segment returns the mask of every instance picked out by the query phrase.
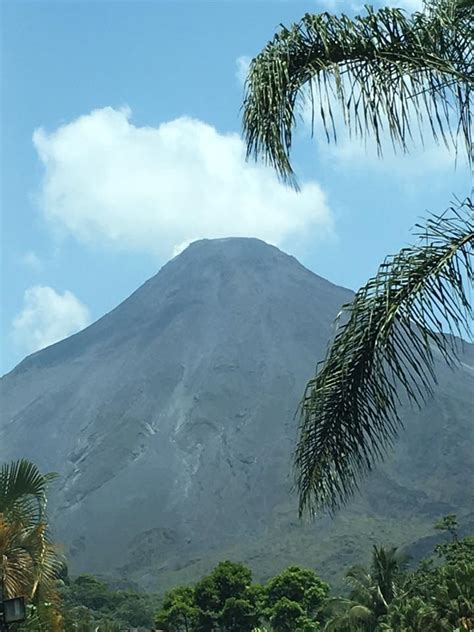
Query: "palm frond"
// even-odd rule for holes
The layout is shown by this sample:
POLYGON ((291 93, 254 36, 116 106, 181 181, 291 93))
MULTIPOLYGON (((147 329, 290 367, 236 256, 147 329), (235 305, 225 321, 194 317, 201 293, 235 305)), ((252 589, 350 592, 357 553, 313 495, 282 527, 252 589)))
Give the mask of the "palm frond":
POLYGON ((392 8, 373 9, 367 5, 367 15, 351 18, 327 14, 306 14, 301 21, 290 28, 283 27, 250 64, 243 107, 243 127, 248 156, 262 157, 275 168, 283 179, 297 185, 290 160, 293 134, 302 97, 309 98, 314 120, 315 113, 321 117, 327 140, 337 140, 333 107, 339 106, 350 132, 362 138, 374 137, 381 154, 383 137, 387 132, 394 147, 406 150, 416 128, 423 139, 426 127, 436 140, 463 139, 472 161, 471 101, 474 78, 472 34, 473 0, 439 0, 426 3, 425 10, 407 17, 404 11, 392 8))
POLYGON ((49 539, 45 511, 47 486, 57 476, 53 473, 43 475, 36 465, 26 460, 3 464, 0 470, 0 570, 6 594, 10 596, 23 595, 31 600, 46 597, 50 601, 54 601, 56 597, 55 581, 61 567, 62 561, 49 539))
POLYGON ((34 526, 25 527, 17 523, 9 523, 0 514, 0 570, 6 595, 11 597, 21 595, 31 599, 36 598, 40 592, 41 597, 54 601, 56 597, 55 581, 62 567, 62 560, 47 538, 46 524, 40 523, 34 526))
POLYGON ((296 478, 300 501, 300 513, 307 509, 312 513, 321 509, 335 510, 352 496, 360 481, 386 453, 402 424, 398 411, 400 395, 404 392, 410 403, 420 406, 431 393, 436 379, 435 358, 438 354, 451 366, 456 365, 459 340, 456 336, 471 338, 472 310, 467 288, 473 283, 474 209, 472 201, 468 199, 460 205, 447 211, 440 217, 432 216, 425 225, 417 227, 420 240, 415 246, 402 249, 397 255, 387 258, 380 267, 376 276, 357 292, 352 302, 343 308, 338 321, 339 325, 326 357, 315 376, 307 385, 301 408, 302 420, 295 458, 296 478))
POLYGON ((355 632, 366 629, 368 624, 373 624, 375 619, 374 614, 370 607, 349 599, 339 597, 330 599, 325 606, 322 613, 327 620, 324 628, 324 632, 336 632, 340 630, 346 631, 351 630, 355 632))
POLYGON ((8 516, 11 521, 33 524, 42 518, 46 503, 46 493, 48 485, 57 477, 55 473, 42 474, 36 465, 24 459, 15 462, 3 464, 0 469, 0 514, 8 516))
POLYGON ((368 622, 373 621, 374 616, 371 610, 365 606, 360 604, 356 604, 351 607, 349 612, 350 616, 350 620, 355 623, 360 622, 368 622))
POLYGON ((373 600, 373 583, 372 578, 365 568, 361 566, 354 566, 347 571, 345 578, 346 583, 350 586, 351 590, 350 596, 353 601, 368 606, 372 604, 373 600))

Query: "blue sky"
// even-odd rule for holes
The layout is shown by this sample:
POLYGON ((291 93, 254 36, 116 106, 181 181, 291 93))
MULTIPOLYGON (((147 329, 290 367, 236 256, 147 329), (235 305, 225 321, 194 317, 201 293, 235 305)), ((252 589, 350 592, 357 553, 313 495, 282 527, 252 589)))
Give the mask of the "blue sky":
MULTIPOLYGON (((303 121, 297 132, 295 164, 302 187, 300 195, 284 188, 263 165, 245 164, 240 134, 241 76, 246 59, 256 55, 279 26, 298 20, 305 12, 339 8, 337 0, 298 2, 191 2, 2 2, 2 164, 2 214, 1 255, 2 339, 0 373, 10 371, 25 355, 90 323, 117 305, 192 239, 241 235, 262 237, 299 258, 308 268, 332 281, 355 289, 374 273, 382 258, 410 241, 410 228, 427 210, 442 211, 455 196, 464 197, 469 190, 469 172, 462 160, 455 170, 453 154, 429 142, 406 158, 387 152, 384 161, 343 134, 339 147, 328 147, 322 138, 311 139, 303 121)), ((417 0, 404 0, 406 8, 417 6, 417 0)))

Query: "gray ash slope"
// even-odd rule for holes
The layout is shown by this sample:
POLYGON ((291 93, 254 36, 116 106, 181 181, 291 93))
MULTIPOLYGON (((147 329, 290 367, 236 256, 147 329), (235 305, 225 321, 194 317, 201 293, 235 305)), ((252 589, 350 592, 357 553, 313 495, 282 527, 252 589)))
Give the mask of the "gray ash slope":
POLYGON ((436 397, 422 412, 405 412, 406 429, 388 461, 365 485, 362 494, 332 522, 326 519, 311 525, 299 524, 295 517, 295 498, 291 496, 291 458, 296 432, 295 410, 306 381, 313 373, 316 360, 323 358, 335 314, 352 293, 313 274, 288 255, 254 238, 196 241, 118 307, 80 333, 28 357, 1 380, 0 460, 25 457, 62 475, 52 498, 51 512, 57 538, 65 543, 73 571, 89 571, 113 576, 124 575, 149 587, 193 579, 221 557, 245 558, 261 577, 292 561, 314 563, 329 575, 364 552, 368 543, 383 537, 404 545, 429 535, 429 524, 442 513, 456 512, 469 521, 472 498, 467 497, 473 462, 468 446, 472 437, 472 348, 468 349, 463 366, 454 374, 441 365, 436 397))

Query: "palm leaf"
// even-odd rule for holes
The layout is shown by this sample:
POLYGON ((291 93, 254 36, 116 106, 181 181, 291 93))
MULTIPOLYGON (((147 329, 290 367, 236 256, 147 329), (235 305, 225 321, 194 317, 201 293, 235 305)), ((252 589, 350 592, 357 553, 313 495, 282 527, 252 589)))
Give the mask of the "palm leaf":
POLYGON ((290 28, 283 27, 250 64, 243 107, 243 127, 248 156, 263 156, 278 172, 283 179, 296 184, 290 158, 293 131, 303 98, 309 98, 314 120, 315 112, 320 115, 328 140, 337 138, 334 122, 334 105, 338 106, 351 133, 363 138, 374 137, 380 153, 384 134, 388 133, 393 145, 405 151, 416 128, 422 139, 427 127, 436 140, 463 139, 472 160, 471 97, 474 82, 472 34, 473 0, 440 0, 425 3, 425 10, 408 17, 400 9, 384 8, 376 11, 367 5, 367 15, 351 19, 344 15, 339 17, 328 14, 305 15, 301 21, 290 28))
POLYGON ((307 509, 312 513, 320 509, 334 511, 352 496, 361 478, 369 472, 393 442, 402 423, 398 413, 400 394, 404 392, 411 404, 420 406, 431 393, 435 378, 435 358, 438 354, 452 366, 456 364, 459 341, 456 337, 471 336, 472 310, 466 287, 473 282, 472 254, 474 243, 474 208, 471 200, 467 200, 439 217, 433 216, 422 226, 418 226, 419 243, 385 260, 375 277, 357 292, 352 302, 344 307, 339 317, 336 333, 325 359, 316 375, 307 385, 301 409, 302 419, 295 459, 297 485, 300 501, 300 513, 307 509))
POLYGON ((33 524, 41 519, 46 505, 46 493, 49 483, 57 477, 55 473, 42 474, 36 465, 26 460, 20 460, 15 462, 3 464, 0 469, 0 513, 8 517, 11 521, 24 523, 25 525, 33 524))
POLYGON ((374 616, 371 610, 365 606, 359 604, 355 604, 350 608, 349 612, 350 620, 355 623, 360 622, 370 622, 374 620, 374 616))
POLYGON ((354 566, 347 571, 345 578, 346 583, 351 587, 351 597, 352 601, 368 606, 372 605, 374 594, 372 578, 365 568, 358 566, 354 566))
POLYGON ((323 632, 336 632, 339 630, 351 630, 355 632, 366 629, 368 625, 373 624, 375 617, 370 607, 345 598, 332 598, 326 603, 325 607, 322 611, 323 616, 327 619, 323 632))
POLYGON ((371 574, 379 590, 379 599, 386 605, 391 602, 400 591, 403 577, 402 570, 407 562, 407 557, 398 553, 396 546, 388 549, 382 547, 373 546, 371 574))
POLYGON ((56 596, 55 581, 62 566, 62 560, 47 538, 46 524, 40 523, 32 527, 24 527, 16 523, 10 523, 0 516, 0 567, 5 593, 10 597, 22 595, 32 599, 40 595, 48 600, 55 600, 56 596))
POLYGON ((61 567, 61 560, 49 540, 45 512, 47 486, 57 476, 51 473, 43 475, 35 465, 25 459, 3 465, 0 469, 0 570, 6 594, 11 596, 24 595, 31 599, 44 596, 53 601, 56 595, 55 580, 61 567))

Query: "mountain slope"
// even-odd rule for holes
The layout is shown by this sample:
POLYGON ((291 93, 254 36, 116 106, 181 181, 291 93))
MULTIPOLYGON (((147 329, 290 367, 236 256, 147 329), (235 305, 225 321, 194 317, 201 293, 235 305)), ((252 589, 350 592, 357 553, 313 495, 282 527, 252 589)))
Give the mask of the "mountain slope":
POLYGON ((428 524, 442 513, 468 511, 467 486, 471 461, 467 438, 472 431, 472 365, 468 360, 456 376, 442 367, 437 399, 420 413, 406 412, 407 430, 386 467, 370 479, 363 495, 333 522, 326 519, 309 526, 296 523, 295 500, 291 495, 291 455, 297 430, 295 411, 305 383, 324 354, 334 315, 351 294, 310 272, 291 257, 255 239, 236 239, 196 241, 119 306, 82 332, 27 358, 2 380, 2 414, 0 424, 0 456, 2 460, 24 456, 63 476, 51 504, 58 537, 67 545, 73 570, 125 575, 152 587, 191 578, 225 555, 253 560, 258 574, 264 574, 312 552, 315 562, 335 572, 347 543, 349 557, 358 553, 357 534, 372 530, 407 543, 428 533, 428 524), (341 537, 346 544, 327 547, 341 537))

